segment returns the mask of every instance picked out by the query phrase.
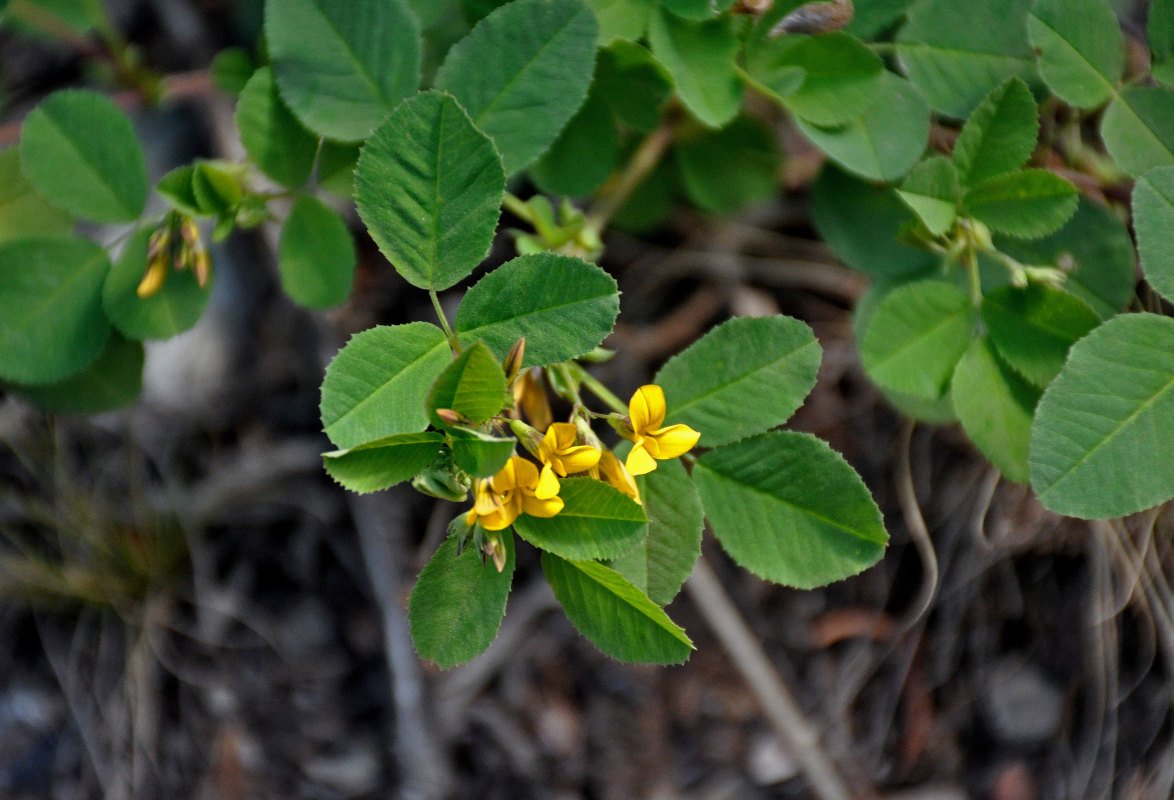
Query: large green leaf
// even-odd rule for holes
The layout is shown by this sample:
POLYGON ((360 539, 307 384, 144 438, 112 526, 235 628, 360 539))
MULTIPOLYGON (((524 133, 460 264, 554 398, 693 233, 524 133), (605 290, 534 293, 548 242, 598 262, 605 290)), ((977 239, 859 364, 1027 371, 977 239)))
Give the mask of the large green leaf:
POLYGON ((962 3, 955 0, 920 0, 909 7, 907 23, 898 34, 898 55, 907 75, 924 93, 934 111, 960 118, 966 117, 990 91, 1013 76, 1031 74, 1033 54, 1027 38, 1026 19, 1032 0, 977 0, 962 3))
POLYGON ((890 188, 877 186, 858 179, 829 164, 822 170, 811 191, 812 218, 821 237, 830 245, 838 258, 851 267, 877 279, 895 278, 922 274, 935 267, 939 259, 932 253, 906 245, 897 239, 898 232, 910 219, 909 211, 890 188))
POLYGON ((610 105, 615 116, 626 125, 641 131, 650 132, 660 124, 661 112, 672 91, 672 80, 666 69, 656 61, 648 50, 634 42, 620 40, 599 52, 593 94, 597 86, 599 93, 610 105))
POLYGON ((593 12, 578 0, 514 0, 483 19, 466 38, 457 43, 449 52, 437 76, 435 86, 454 95, 480 129, 493 139, 509 174, 521 170, 544 152, 584 101, 591 81, 599 29, 593 12))
POLYGON ((604 653, 622 661, 637 663, 680 664, 687 659, 693 647, 685 632, 668 617, 663 610, 617 572, 596 562, 566 560, 545 552, 542 556, 542 568, 557 598, 574 626, 604 653))
POLYGON ((358 211, 378 246, 404 278, 417 287, 437 290, 448 288, 471 273, 488 251, 498 219, 506 176, 493 143, 479 131, 452 96, 428 91, 403 102, 365 144, 355 172, 355 192, 358 211))
POLYGON ((310 175, 319 146, 318 138, 306 130, 280 99, 272 69, 265 66, 255 72, 241 92, 238 102, 235 119, 242 143, 250 159, 267 175, 280 184, 289 188, 300 188, 310 175))
POLYGON ((676 161, 686 192, 695 205, 703 210, 719 214, 731 213, 751 203, 770 197, 778 188, 779 180, 776 174, 781 161, 781 155, 773 132, 757 120, 744 116, 740 116, 720 130, 702 132, 698 136, 678 141, 675 151, 676 161))
POLYGON ((514 453, 516 440, 509 438, 500 438, 468 429, 451 429, 449 433, 451 442, 453 461, 458 467, 472 477, 490 478, 503 468, 508 460, 514 453))
POLYGON ((144 298, 138 296, 137 289, 147 268, 147 251, 152 229, 141 229, 130 236, 106 277, 102 291, 102 305, 109 320, 122 334, 132 339, 161 339, 168 338, 192 327, 202 316, 211 292, 211 280, 201 289, 192 269, 169 272, 161 288, 151 296, 144 298))
POLYGON ((636 478, 644 508, 649 520, 647 535, 641 542, 611 562, 611 566, 637 587, 646 592, 650 599, 658 605, 667 605, 677 594, 700 556, 704 514, 699 497, 690 477, 678 459, 659 463, 657 470, 636 478))
POLYGON ((354 277, 356 258, 354 242, 345 222, 337 212, 314 197, 303 195, 296 200, 283 226, 279 244, 278 265, 283 290, 298 304, 310 308, 330 308, 343 302, 350 292, 354 277))
POLYGON ((636 42, 644 36, 652 10, 657 4, 657 0, 586 0, 595 12, 599 26, 599 45, 607 45, 618 39, 636 42))
POLYGON ((672 76, 681 100, 697 119, 712 127, 720 127, 735 117, 741 104, 741 86, 736 77, 734 60, 739 44, 730 20, 725 18, 704 22, 686 21, 659 8, 651 17, 648 36, 653 54, 672 76))
POLYGON ((987 225, 992 231, 1019 238, 1038 238, 1053 233, 1062 227, 1075 212, 1078 204, 1078 193, 1076 187, 1066 179, 1048 170, 1040 169, 1028 169, 991 178, 973 187, 965 196, 965 205, 970 214, 987 225))
POLYGON ((143 345, 136 341, 128 340, 115 332, 108 337, 102 353, 83 371, 58 383, 12 387, 19 393, 43 410, 56 413, 91 414, 113 410, 127 406, 137 398, 141 390, 144 355, 143 345))
POLYGON ((585 478, 562 478, 559 496, 566 505, 557 515, 545 519, 524 514, 515 520, 514 527, 520 536, 542 550, 570 559, 604 559, 616 557, 637 544, 645 533, 648 519, 641 507, 625 494, 600 480, 585 478))
POLYGON ((1148 40, 1150 48, 1154 77, 1168 85, 1174 83, 1174 0, 1153 0, 1149 8, 1147 27, 1148 40))
POLYGON ((1030 464, 1032 484, 1041 503, 1055 512, 1082 518, 1114 518, 1140 511, 1174 497, 1174 460, 1168 456, 1174 446, 1174 319, 1148 314, 1127 314, 1109 320, 1073 346, 1064 369, 1046 390, 1039 404, 1032 432, 1030 464))
POLYGON ((910 82, 886 70, 878 87, 876 100, 863 113, 842 125, 830 128, 821 127, 796 119, 798 126, 804 135, 831 158, 846 169, 868 179, 892 182, 900 179, 923 155, 930 128, 930 109, 922 93, 910 82))
POLYGON ((957 365, 952 382, 952 397, 959 420, 972 441, 1009 481, 1022 484, 1028 481, 1028 451, 1033 410, 1041 392, 1001 363, 989 338, 975 338, 957 365))
POLYGON ((897 194, 917 215, 928 231, 935 236, 942 236, 952 227, 957 215, 957 209, 961 194, 957 170, 948 158, 939 155, 930 157, 917 166, 906 178, 897 194))
POLYGON ((598 346, 611 331, 620 306, 616 281, 600 268, 578 259, 547 252, 515 258, 485 276, 467 292, 456 313, 454 327, 462 344, 483 340, 497 359, 502 360, 519 338, 526 338, 524 366, 541 366, 581 356, 598 346))
POLYGON ((589 194, 609 177, 620 158, 620 137, 608 100, 596 81, 586 100, 543 156, 528 168, 529 175, 544 193, 580 197, 589 194))
POLYGON ((1174 89, 1163 87, 1132 86, 1120 92, 1107 108, 1101 122, 1101 133, 1107 150, 1125 172, 1136 178, 1153 167, 1174 165, 1174 89))
POLYGON ((1116 216, 1102 205, 1081 197, 1075 214, 1059 231, 1043 239, 1031 240, 1014 240, 996 237, 995 243, 998 249, 1025 264, 1060 266, 1068 273, 1064 288, 1086 302, 1103 318, 1109 318, 1126 306, 1134 295, 1134 247, 1128 230, 1116 216))
POLYGON ((339 449, 346 449, 399 433, 414 433, 424 430, 428 424, 424 403, 431 385, 451 360, 451 352, 443 331, 429 323, 415 322, 402 325, 373 327, 353 336, 327 368, 322 386, 321 417, 326 434, 339 449))
POLYGON ((10 240, 0 244, 0 345, 0 378, 27 384, 54 383, 81 372, 100 355, 111 329, 102 308, 102 287, 111 266, 105 251, 95 243, 81 238, 61 236, 10 240))
POLYGON ((765 431, 787 421, 814 387, 822 351, 810 328, 801 321, 783 316, 754 318, 735 318, 715 327, 685 350, 668 361, 656 375, 655 382, 664 389, 668 406, 667 422, 683 423, 701 432, 700 446, 714 447, 765 431))
POLYGON ((435 414, 437 409, 448 409, 458 413, 474 424, 484 422, 501 410, 505 400, 506 381, 501 367, 483 343, 478 341, 461 353, 439 375, 431 388, 426 401, 426 405, 432 424, 441 429, 448 424, 435 414))
POLYGON ((410 478, 429 465, 440 451, 444 437, 438 433, 427 431, 422 433, 399 434, 383 438, 347 449, 323 453, 323 462, 327 473, 344 488, 359 493, 368 493, 383 490, 410 478))
POLYGON ((421 47, 419 24, 405 0, 266 0, 265 33, 274 73, 284 101, 309 129, 321 135, 345 142, 365 139, 393 107, 417 88, 420 79, 421 47))
POLYGON ((19 148, 10 147, 0 151, 0 241, 39 235, 68 233, 73 225, 73 219, 69 214, 53 206, 43 197, 37 193, 21 172, 19 148))
POLYGON ((1174 298, 1174 167, 1158 167, 1145 172, 1135 183, 1132 200, 1133 217, 1137 240, 1137 248, 1146 279, 1152 287, 1168 300, 1174 298))
POLYGON ((884 388, 929 400, 941 397, 947 389, 956 364, 969 345, 976 315, 970 297, 959 287, 940 281, 921 281, 902 286, 889 293, 880 304, 868 325, 860 345, 863 366, 870 377, 884 388))
POLYGON ((800 119, 818 126, 834 126, 846 123, 862 114, 879 99, 884 70, 881 59, 855 37, 842 31, 818 36, 800 36, 777 40, 782 44, 782 50, 772 60, 771 67, 776 70, 798 68, 803 70, 804 78, 800 86, 783 98, 785 106, 800 119))
POLYGON ((446 669, 469 660, 484 651, 494 639, 504 615, 515 566, 514 540, 508 532, 501 539, 506 549, 506 562, 501 572, 485 562, 481 553, 471 546, 458 554, 456 535, 448 537, 422 571, 409 599, 408 618, 413 641, 419 654, 446 669))
POLYGON ((1108 100, 1113 94, 1125 66, 1125 40, 1115 13, 1106 0, 1036 0, 1028 18, 1028 29, 1030 40, 1037 53, 1040 73, 1052 92, 1069 104, 1081 108, 1095 108, 1108 100))
POLYGON ((984 98, 961 130, 953 151, 953 159, 963 186, 972 186, 1016 170, 1028 160, 1036 145, 1039 127, 1037 106, 1028 87, 1022 80, 1015 78, 1001 85, 984 98))
POLYGON ((987 293, 983 298, 982 315, 993 343, 1004 360, 1020 374, 1038 386, 1044 387, 1058 374, 1066 359, 1070 346, 1100 324, 1100 318, 1085 302, 1071 294, 1041 284, 1031 284, 1024 288, 1004 286, 987 293))
POLYGON ((725 550, 743 567, 767 580, 800 588, 813 588, 853 575, 874 564, 883 554, 888 539, 879 510, 860 478, 848 463, 823 441, 811 435, 778 430, 712 450, 698 460, 693 476, 713 531, 725 550))
POLYGON ((144 156, 129 120, 109 98, 87 90, 63 90, 50 95, 26 117, 21 130, 22 169, 29 182, 53 204, 79 217, 99 222, 125 222, 137 219, 144 209, 148 186, 144 156))

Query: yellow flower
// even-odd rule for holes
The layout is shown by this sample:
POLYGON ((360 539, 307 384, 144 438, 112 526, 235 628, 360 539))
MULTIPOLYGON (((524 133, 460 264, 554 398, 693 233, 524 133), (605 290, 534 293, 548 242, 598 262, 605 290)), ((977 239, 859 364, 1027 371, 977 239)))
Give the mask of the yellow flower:
POLYGON ((604 450, 601 455, 598 465, 590 470, 591 477, 602 480, 630 497, 637 503, 642 505, 638 487, 633 477, 621 461, 610 451, 604 450))
POLYGON ((586 445, 577 445, 578 436, 576 426, 572 423, 552 423, 539 443, 537 455, 543 465, 540 478, 540 486, 546 491, 550 491, 551 486, 557 492, 558 483, 555 473, 560 477, 589 470, 600 461, 600 449, 586 445))
POLYGON ((627 470, 633 475, 646 474, 656 469, 656 461, 675 458, 689 451, 698 441, 700 433, 681 423, 662 428, 666 412, 666 405, 663 390, 657 385, 646 385, 639 388, 630 400, 629 413, 633 433, 624 435, 634 444, 626 459, 627 470))
POLYGON ((466 524, 473 525, 479 522, 485 530, 494 531, 508 528, 522 512, 537 517, 553 517, 563 509, 564 503, 557 495, 558 485, 556 480, 553 493, 546 487, 539 488, 539 470, 532 462, 514 455, 499 472, 490 479, 476 481, 474 505, 466 515, 466 524))

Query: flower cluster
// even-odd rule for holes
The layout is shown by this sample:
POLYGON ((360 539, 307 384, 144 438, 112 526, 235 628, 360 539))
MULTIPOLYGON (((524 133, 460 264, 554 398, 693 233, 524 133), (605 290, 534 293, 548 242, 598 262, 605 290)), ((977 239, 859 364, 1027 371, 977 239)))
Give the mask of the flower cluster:
POLYGON ((145 299, 157 293, 164 286, 169 266, 177 270, 191 268, 201 289, 208 284, 211 266, 208 252, 201 240, 198 227, 193 219, 171 210, 150 237, 148 242, 147 265, 144 275, 136 291, 138 296, 145 299))

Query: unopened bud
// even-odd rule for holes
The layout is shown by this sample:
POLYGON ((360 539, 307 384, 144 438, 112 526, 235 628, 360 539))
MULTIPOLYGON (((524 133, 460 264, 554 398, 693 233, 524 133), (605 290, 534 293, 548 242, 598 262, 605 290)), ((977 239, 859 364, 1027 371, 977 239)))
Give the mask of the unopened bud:
POLYGON ((470 422, 465 416, 454 410, 446 408, 439 408, 435 410, 436 416, 440 418, 446 425, 466 425, 470 422))
POLYGON ((511 348, 503 364, 503 369, 506 378, 507 384, 512 384, 521 369, 525 350, 525 337, 521 337, 511 348))
POLYGON ((801 6, 783 17, 768 33, 771 38, 785 33, 810 34, 811 35, 836 31, 842 29, 850 23, 854 15, 854 6, 852 0, 832 0, 823 2, 811 2, 801 6))
POLYGON ((535 428, 519 420, 512 419, 508 421, 511 430, 528 452, 537 457, 539 444, 544 438, 543 434, 535 428))
POLYGON ((630 439, 635 435, 635 430, 630 417, 613 412, 606 417, 607 422, 624 438, 630 439))
POLYGON ((591 428, 588 420, 580 416, 576 416, 574 422, 579 440, 584 444, 593 447, 602 451, 604 449, 601 441, 591 428))

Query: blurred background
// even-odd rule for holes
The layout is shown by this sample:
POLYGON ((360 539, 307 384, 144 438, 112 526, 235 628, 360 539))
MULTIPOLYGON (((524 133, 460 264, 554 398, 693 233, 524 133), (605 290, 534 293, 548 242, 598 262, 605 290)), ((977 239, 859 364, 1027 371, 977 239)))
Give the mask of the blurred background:
MULTIPOLYGON (((148 347, 142 398, 126 410, 87 417, 46 414, 0 388, 0 699, 0 798, 276 799, 483 798, 718 800, 815 797, 792 752, 781 746, 734 662, 685 592, 668 609, 698 645, 687 665, 665 669, 610 661, 576 633, 555 602, 531 549, 520 547, 514 589, 499 638, 483 657, 446 672, 416 658, 407 632, 405 598, 459 507, 400 488, 364 498, 341 491, 322 471, 318 392, 324 366, 350 335, 374 324, 433 318, 426 298, 397 277, 349 211, 360 259, 354 290, 346 304, 328 313, 300 310, 278 289, 273 231, 239 232, 212 249, 217 278, 208 311, 195 329, 148 347)), ((1172 713, 1174 638, 1170 519, 1159 510, 1117 523, 1087 523, 1053 516, 1022 487, 1005 483, 954 427, 912 426, 883 402, 863 377, 853 341, 851 311, 867 280, 838 263, 811 225, 809 188, 824 159, 781 117, 774 131, 783 159, 776 193, 747 209, 721 218, 679 206, 653 222, 629 219, 607 233, 602 261, 623 292, 620 324, 607 344, 619 353, 595 372, 623 397, 647 381, 665 359, 729 316, 785 313, 811 324, 825 350, 818 386, 789 426, 825 437, 860 472, 885 514, 892 542, 881 564, 857 577, 813 592, 768 585, 733 565, 708 536, 704 553, 855 797, 918 800, 1070 798, 1170 798, 1174 784, 1172 713)), ((262 0, 105 0, 113 21, 151 67, 173 78, 177 92, 160 107, 127 102, 154 178, 195 157, 240 158, 232 117, 235 99, 210 77, 211 59, 227 46, 257 57, 262 0)), ((67 86, 108 87, 87 37, 49 37, 8 24, 0 30, 0 148, 16 143, 21 118, 49 92, 67 86)), ((501 235, 487 267, 513 256, 513 241, 501 235)), ((439 21, 455 40, 469 25, 458 12, 439 21)), ((454 308, 460 288, 441 296, 454 308)))

